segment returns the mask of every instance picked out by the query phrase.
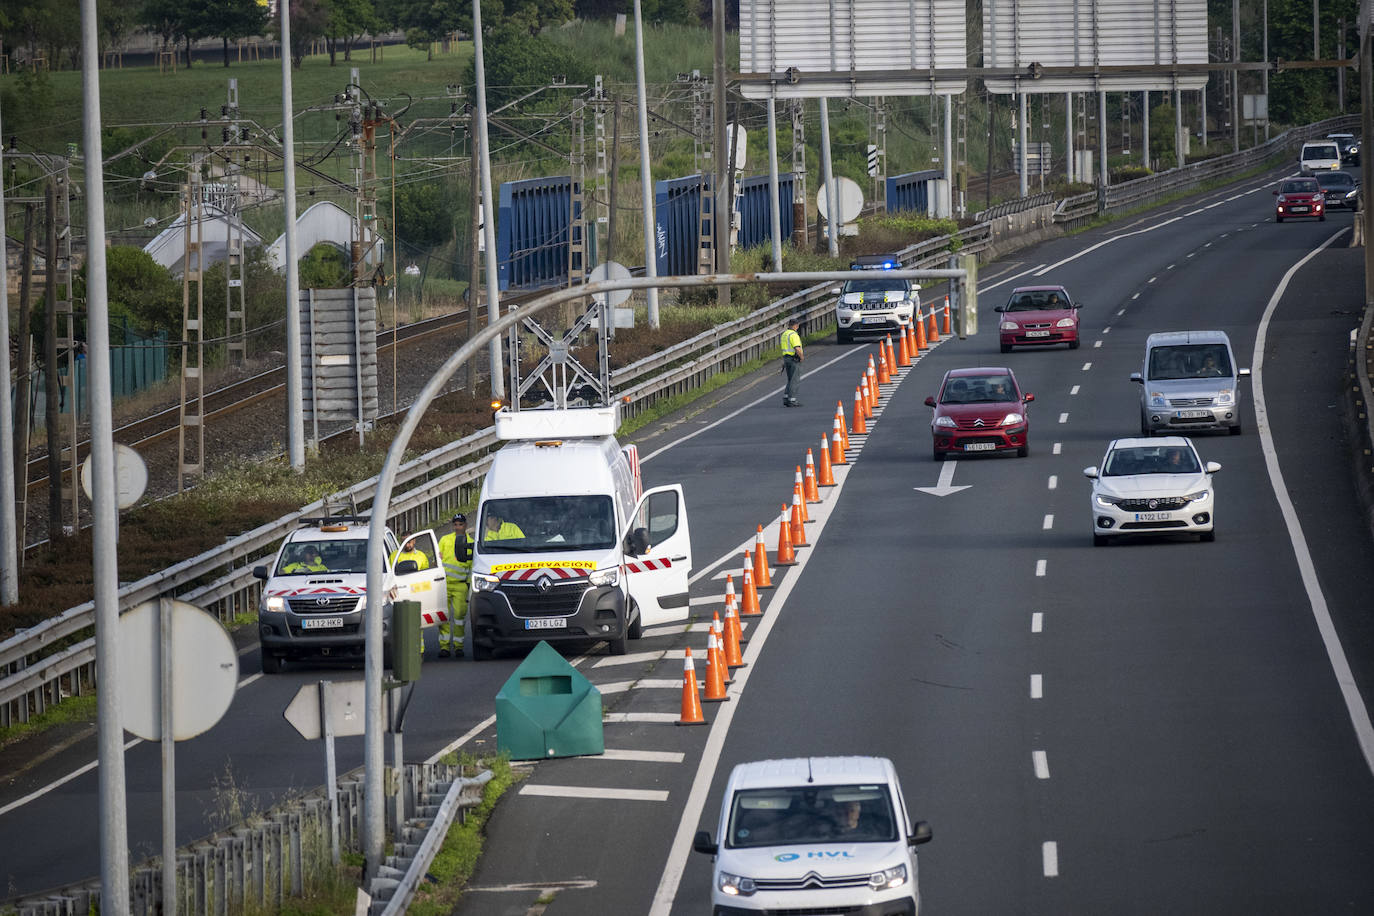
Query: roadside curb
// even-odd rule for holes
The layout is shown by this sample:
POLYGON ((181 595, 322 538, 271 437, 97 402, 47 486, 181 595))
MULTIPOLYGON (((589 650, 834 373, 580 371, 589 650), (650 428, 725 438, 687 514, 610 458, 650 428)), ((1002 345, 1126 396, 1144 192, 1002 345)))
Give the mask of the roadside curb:
POLYGON ((1350 458, 1355 482, 1367 528, 1374 536, 1374 420, 1370 413, 1370 404, 1374 402, 1374 391, 1371 387, 1370 365, 1374 358, 1374 344, 1371 340, 1371 331, 1374 327, 1374 309, 1366 305, 1359 329, 1352 334, 1348 354, 1347 377, 1349 383, 1344 401, 1351 445, 1350 458))

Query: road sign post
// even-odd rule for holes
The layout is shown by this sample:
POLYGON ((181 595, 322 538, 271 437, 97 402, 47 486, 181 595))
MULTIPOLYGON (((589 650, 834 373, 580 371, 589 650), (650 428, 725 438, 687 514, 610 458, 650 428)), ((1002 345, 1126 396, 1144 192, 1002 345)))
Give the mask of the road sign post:
POLYGON ((339 822, 335 747, 335 736, 355 736, 364 734, 364 682, 360 680, 341 682, 323 680, 314 685, 303 685, 283 712, 284 717, 306 741, 323 739, 324 743, 332 857, 336 865, 340 860, 339 822))

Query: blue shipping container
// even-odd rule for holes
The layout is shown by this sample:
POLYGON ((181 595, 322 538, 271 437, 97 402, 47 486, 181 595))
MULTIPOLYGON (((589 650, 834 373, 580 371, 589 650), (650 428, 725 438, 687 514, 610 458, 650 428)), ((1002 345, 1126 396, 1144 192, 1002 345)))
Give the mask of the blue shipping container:
POLYGON ((580 257, 570 265, 569 241, 582 245, 581 202, 574 206, 573 197, 580 194, 579 184, 567 175, 501 183, 499 192, 498 235, 498 289, 526 290, 568 285, 571 275, 580 279, 586 271, 580 257))
POLYGON ((698 174, 680 178, 655 182, 655 243, 657 276, 695 275, 699 272, 700 252, 703 237, 709 238, 712 230, 713 201, 711 197, 711 176, 698 174), (707 197, 703 211, 703 196, 707 197))
POLYGON ((943 177, 944 173, 940 170, 925 170, 890 177, 886 179, 886 208, 888 212, 909 210, 924 214, 930 213, 935 201, 934 181, 943 177))
MULTIPOLYGON (((769 175, 765 175, 743 178, 739 184, 740 191, 739 210, 740 218, 738 240, 738 246, 743 249, 771 243, 771 197, 769 183, 769 175)), ((784 244, 791 239, 794 229, 793 201, 795 182, 793 173, 779 174, 780 231, 784 244)))

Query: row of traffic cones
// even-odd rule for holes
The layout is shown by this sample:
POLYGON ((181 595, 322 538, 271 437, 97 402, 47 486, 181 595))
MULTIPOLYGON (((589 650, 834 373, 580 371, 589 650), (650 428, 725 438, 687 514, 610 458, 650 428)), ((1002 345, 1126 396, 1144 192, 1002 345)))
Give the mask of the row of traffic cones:
MULTIPOLYGON (((855 390, 852 424, 846 424, 843 401, 838 401, 830 435, 822 434, 819 463, 808 447, 805 468, 796 465, 791 503, 782 505, 779 517, 779 536, 774 567, 796 566, 796 550, 809 546, 804 526, 811 521, 807 505, 821 502, 820 489, 836 486, 833 467, 846 464, 850 435, 864 435, 878 403, 880 385, 890 383, 901 367, 908 367, 919 354, 940 339, 934 307, 926 316, 919 315, 899 336, 895 349, 889 334, 879 346, 877 359, 872 354, 855 390)), ((714 612, 708 640, 704 693, 697 681, 691 648, 685 650, 681 713, 677 725, 705 725, 702 703, 729 701, 726 686, 732 681, 730 671, 745 665, 741 653, 743 619, 762 616, 758 592, 774 587, 762 526, 757 525, 753 549, 743 553, 740 596, 736 596, 733 574, 726 575, 725 618, 714 612)), ((949 310, 946 296, 944 314, 944 334, 949 335, 949 310)))

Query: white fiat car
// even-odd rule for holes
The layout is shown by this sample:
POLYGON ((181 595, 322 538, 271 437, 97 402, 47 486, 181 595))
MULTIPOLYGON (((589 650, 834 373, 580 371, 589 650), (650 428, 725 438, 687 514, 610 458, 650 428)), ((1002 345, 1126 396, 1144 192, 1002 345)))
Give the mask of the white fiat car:
POLYGON ((1092 481, 1091 508, 1094 546, 1104 546, 1113 538, 1127 535, 1193 533, 1205 542, 1215 539, 1212 475, 1222 469, 1218 462, 1202 462, 1191 440, 1183 437, 1123 438, 1110 443, 1100 466, 1086 468, 1083 475, 1092 481))
POLYGON ((892 761, 878 757, 815 757, 759 761, 737 765, 728 779, 718 824, 719 844, 705 830, 696 834, 693 849, 714 857, 712 916, 744 916, 751 913, 841 913, 859 916, 916 916, 920 908, 915 846, 932 839, 930 825, 910 820, 892 761))

